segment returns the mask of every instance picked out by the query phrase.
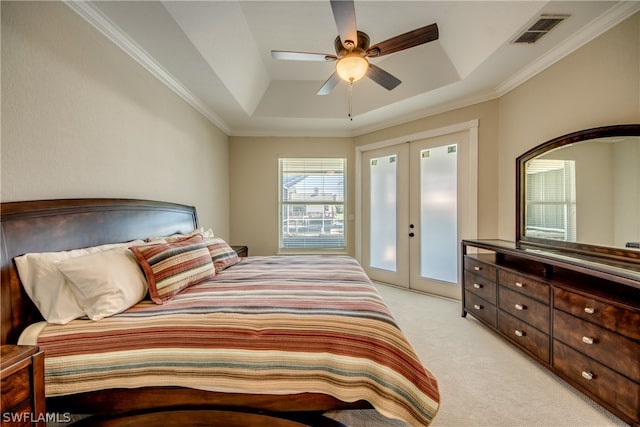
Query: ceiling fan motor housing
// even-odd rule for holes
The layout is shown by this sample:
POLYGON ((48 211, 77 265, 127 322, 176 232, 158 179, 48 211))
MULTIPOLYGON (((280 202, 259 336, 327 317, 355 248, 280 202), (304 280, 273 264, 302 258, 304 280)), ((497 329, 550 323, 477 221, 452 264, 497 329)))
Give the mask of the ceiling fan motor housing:
POLYGON ((370 43, 370 37, 365 33, 357 30, 357 45, 350 48, 348 48, 342 44, 339 36, 335 38, 334 44, 335 50, 338 57, 342 57, 349 53, 353 51, 362 51, 363 56, 369 47, 370 43))

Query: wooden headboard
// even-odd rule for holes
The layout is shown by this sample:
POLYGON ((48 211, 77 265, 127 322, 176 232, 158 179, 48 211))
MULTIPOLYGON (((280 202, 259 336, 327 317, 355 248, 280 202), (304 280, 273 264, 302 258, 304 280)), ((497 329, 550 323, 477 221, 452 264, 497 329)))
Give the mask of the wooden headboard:
POLYGON ((149 237, 189 232, 199 227, 195 207, 163 202, 128 199, 63 199, 2 203, 0 208, 1 292, 1 344, 16 343, 22 330, 31 323, 43 318, 22 288, 13 258, 26 253, 59 251, 127 241, 149 237))

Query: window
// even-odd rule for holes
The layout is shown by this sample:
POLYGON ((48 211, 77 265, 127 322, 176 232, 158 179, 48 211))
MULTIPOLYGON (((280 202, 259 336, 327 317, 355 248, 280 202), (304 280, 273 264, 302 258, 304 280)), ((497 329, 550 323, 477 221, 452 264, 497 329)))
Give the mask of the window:
POLYGON ((344 236, 345 196, 345 159, 337 158, 287 158, 279 160, 280 214, 279 249, 344 249, 346 245, 344 236))
POLYGON ((526 204, 526 216, 527 220, 525 232, 527 236, 574 242, 576 237, 576 201, 575 178, 575 161, 569 160, 536 159, 527 163, 526 176, 527 199, 526 204))

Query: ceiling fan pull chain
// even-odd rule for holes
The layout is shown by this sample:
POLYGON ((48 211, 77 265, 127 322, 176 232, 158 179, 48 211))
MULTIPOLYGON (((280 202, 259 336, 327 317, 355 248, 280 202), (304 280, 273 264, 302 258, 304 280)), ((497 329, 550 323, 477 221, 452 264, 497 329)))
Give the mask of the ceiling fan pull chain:
POLYGON ((352 99, 353 81, 349 82, 349 107, 348 116, 352 122, 353 119, 352 112, 352 99))

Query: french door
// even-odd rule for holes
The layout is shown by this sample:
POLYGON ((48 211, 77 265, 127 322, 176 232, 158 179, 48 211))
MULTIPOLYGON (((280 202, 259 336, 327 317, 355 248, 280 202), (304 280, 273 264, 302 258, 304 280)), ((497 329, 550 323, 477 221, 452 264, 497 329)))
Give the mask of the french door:
POLYGON ((362 258, 361 262, 370 279, 405 287, 409 286, 409 215, 401 207, 408 206, 409 194, 409 144, 404 143, 393 146, 365 152, 362 157, 362 258))
POLYGON ((476 199, 470 184, 476 179, 469 176, 476 169, 468 167, 472 160, 472 153, 469 142, 469 130, 363 151, 361 158, 361 262, 370 277, 374 280, 457 299, 460 299, 459 278, 460 264, 459 243, 462 238, 475 237, 475 209, 469 209, 476 199))

